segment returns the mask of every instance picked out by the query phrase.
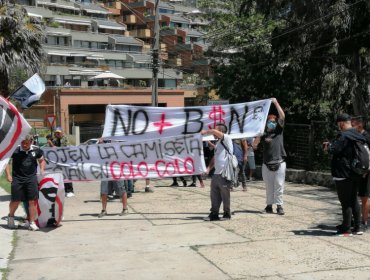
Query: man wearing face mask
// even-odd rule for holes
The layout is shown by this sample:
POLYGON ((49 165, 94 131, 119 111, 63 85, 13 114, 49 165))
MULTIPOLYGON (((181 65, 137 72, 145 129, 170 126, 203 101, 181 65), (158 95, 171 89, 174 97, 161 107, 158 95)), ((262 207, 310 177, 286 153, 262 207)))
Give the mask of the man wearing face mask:
POLYGON ((266 189, 266 205, 265 212, 271 214, 273 213, 272 205, 277 204, 277 214, 284 215, 285 213, 283 209, 283 196, 285 179, 286 167, 285 159, 286 157, 283 140, 283 131, 285 123, 285 114, 278 102, 276 98, 271 98, 271 101, 274 105, 278 113, 278 117, 274 114, 268 115, 267 119, 266 130, 263 136, 256 138, 255 146, 262 141, 263 147, 263 157, 262 174, 266 189))

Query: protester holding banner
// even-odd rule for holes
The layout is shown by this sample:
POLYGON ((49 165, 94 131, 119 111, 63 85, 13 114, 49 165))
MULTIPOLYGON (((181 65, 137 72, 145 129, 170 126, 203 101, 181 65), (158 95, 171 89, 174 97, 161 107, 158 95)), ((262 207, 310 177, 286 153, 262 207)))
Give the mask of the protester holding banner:
POLYGON ((271 102, 275 105, 278 115, 272 114, 268 115, 267 118, 266 130, 263 136, 256 139, 256 144, 258 144, 261 140, 263 144, 263 159, 262 174, 266 189, 266 199, 267 205, 265 209, 266 213, 273 213, 272 205, 277 204, 277 214, 284 215, 285 213, 282 206, 283 204, 283 195, 285 179, 286 165, 285 161, 286 155, 283 140, 283 132, 285 121, 285 114, 278 102, 276 98, 271 98, 271 102))
POLYGON ((211 201, 211 212, 208 217, 203 220, 209 221, 213 221, 220 220, 219 215, 219 209, 222 202, 224 211, 223 215, 223 219, 231 219, 230 200, 230 191, 232 187, 232 181, 229 181, 222 177, 222 173, 226 163, 227 153, 233 154, 233 147, 232 140, 228 134, 227 136, 227 128, 225 124, 217 124, 215 129, 204 130, 200 133, 203 135, 207 135, 211 134, 218 140, 215 147, 215 154, 210 163, 207 169, 206 173, 208 174, 214 166, 215 168, 214 174, 211 181, 211 189, 210 193, 211 201))
MULTIPOLYGON (((61 127, 57 127, 54 131, 54 137, 52 140, 48 140, 48 143, 50 147, 64 147, 68 146, 68 138, 65 136, 61 127)), ((73 188, 73 184, 70 182, 64 184, 66 196, 67 197, 73 197, 75 196, 73 188)))
POLYGON ((10 171, 10 164, 7 165, 6 170, 7 179, 11 184, 11 201, 9 205, 8 223, 8 227, 12 229, 16 228, 14 221, 14 215, 21 201, 28 201, 29 223, 29 229, 33 231, 39 230, 39 229, 35 222, 37 214, 36 205, 38 197, 38 183, 36 173, 37 173, 38 163, 40 167, 40 173, 44 175, 45 163, 42 150, 36 146, 32 145, 33 139, 32 135, 27 135, 21 143, 20 147, 16 148, 11 158, 12 160, 12 174, 10 171))

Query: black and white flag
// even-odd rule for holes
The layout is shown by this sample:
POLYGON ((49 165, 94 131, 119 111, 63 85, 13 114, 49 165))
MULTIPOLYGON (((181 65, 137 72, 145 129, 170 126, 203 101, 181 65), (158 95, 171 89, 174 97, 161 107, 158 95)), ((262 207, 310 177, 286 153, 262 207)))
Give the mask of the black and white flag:
POLYGON ((20 102, 22 109, 26 109, 30 108, 33 104, 39 101, 41 97, 45 90, 45 85, 43 81, 38 74, 35 74, 29 79, 19 88, 11 95, 11 98, 20 102))

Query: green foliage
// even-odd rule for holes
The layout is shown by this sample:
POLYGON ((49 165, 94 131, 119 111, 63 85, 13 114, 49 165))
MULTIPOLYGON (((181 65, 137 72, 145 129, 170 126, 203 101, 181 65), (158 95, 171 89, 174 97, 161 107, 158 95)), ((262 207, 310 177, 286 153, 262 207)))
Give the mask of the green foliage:
POLYGON ((34 19, 28 17, 26 11, 19 5, 11 3, 7 0, 0 0, 0 94, 6 97, 9 95, 9 82, 11 72, 17 67, 23 68, 27 73, 29 77, 38 71, 43 57, 42 45, 44 34, 41 24, 34 19))
POLYGON ((257 1, 247 0, 216 1, 204 0, 200 2, 203 9, 208 9, 209 19, 212 23, 208 32, 212 46, 210 54, 215 57, 213 86, 222 97, 233 102, 240 102, 276 96, 284 107, 290 121, 299 122, 308 122, 315 119, 332 121, 335 113, 345 111, 356 114, 367 114, 369 108, 370 58, 370 2, 354 0, 315 1, 295 0, 288 1, 282 0, 275 1, 261 0, 257 1))
POLYGON ((6 176, 4 171, 4 173, 1 177, 0 175, 0 187, 1 187, 8 193, 10 193, 10 183, 6 180, 6 176))

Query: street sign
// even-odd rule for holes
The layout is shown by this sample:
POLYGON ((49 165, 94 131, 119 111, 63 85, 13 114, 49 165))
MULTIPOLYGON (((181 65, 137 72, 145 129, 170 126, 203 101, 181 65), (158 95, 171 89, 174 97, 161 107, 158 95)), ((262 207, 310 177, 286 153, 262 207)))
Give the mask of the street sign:
POLYGON ((53 127, 56 119, 56 116, 54 115, 48 115, 47 114, 46 119, 51 128, 53 127))
POLYGON ((228 105, 229 103, 229 101, 227 100, 208 100, 207 103, 208 106, 221 105, 228 105))

